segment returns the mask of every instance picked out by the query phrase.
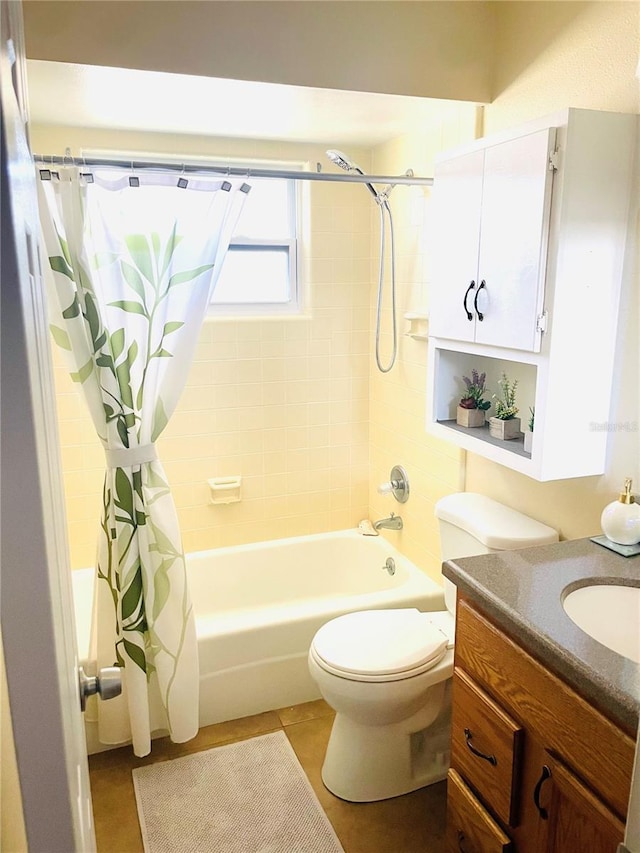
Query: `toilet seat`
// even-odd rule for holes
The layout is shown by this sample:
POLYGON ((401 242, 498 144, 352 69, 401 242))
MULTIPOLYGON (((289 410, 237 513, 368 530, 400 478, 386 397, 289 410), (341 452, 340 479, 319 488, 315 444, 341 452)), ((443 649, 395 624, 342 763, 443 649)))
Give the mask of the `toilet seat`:
POLYGON ((416 609, 403 608, 399 609, 359 611, 338 617, 323 625, 316 634, 310 651, 317 664, 328 672, 352 681, 375 682, 387 682, 410 678, 427 671, 438 664, 452 645, 450 639, 431 619, 430 614, 421 612, 416 609))

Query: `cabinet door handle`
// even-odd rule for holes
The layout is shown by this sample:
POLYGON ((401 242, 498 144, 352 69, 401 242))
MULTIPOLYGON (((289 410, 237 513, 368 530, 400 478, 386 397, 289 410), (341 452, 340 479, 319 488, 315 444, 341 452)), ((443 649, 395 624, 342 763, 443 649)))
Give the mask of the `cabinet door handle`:
POLYGON ((488 761, 492 766, 497 766, 497 761, 495 755, 488 755, 481 752, 474 747, 471 742, 473 735, 469 728, 465 728, 464 733, 466 741, 466 744, 470 751, 476 756, 488 761))
POLYGON ((545 781, 551 777, 551 773, 550 768, 544 764, 541 775, 534 789, 533 796, 534 803, 539 812, 542 819, 547 821, 548 817, 548 810, 540 805, 540 795, 542 787, 545 781))
POLYGON ((481 290, 486 288, 486 284, 485 280, 482 280, 475 295, 474 300, 474 309, 476 313, 478 321, 482 322, 484 318, 484 314, 478 310, 478 298, 481 290))
POLYGON ((464 845, 466 840, 465 834, 462 830, 458 829, 457 834, 458 850, 462 853, 468 853, 464 845))
POLYGON ((472 280, 465 293, 463 300, 463 306, 469 321, 473 321, 473 315, 469 310, 467 304, 467 299, 470 291, 475 289, 476 285, 474 280, 472 280))

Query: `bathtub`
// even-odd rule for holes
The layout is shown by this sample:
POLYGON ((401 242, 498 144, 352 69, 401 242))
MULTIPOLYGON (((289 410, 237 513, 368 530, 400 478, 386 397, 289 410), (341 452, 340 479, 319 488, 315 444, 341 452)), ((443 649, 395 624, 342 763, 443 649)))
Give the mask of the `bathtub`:
MULTIPOLYGON (((307 669, 307 653, 315 632, 327 621, 349 611, 378 608, 414 607, 424 611, 444 609, 443 590, 382 537, 363 536, 356 529, 190 553, 186 558, 197 631, 200 668, 200 726, 204 726, 316 699, 321 696, 307 669), (395 561, 395 574, 391 576, 384 566, 389 556, 395 561)), ((80 660, 88 655, 93 569, 72 572, 80 660)), ((92 735, 88 734, 89 752, 100 748, 92 735)))

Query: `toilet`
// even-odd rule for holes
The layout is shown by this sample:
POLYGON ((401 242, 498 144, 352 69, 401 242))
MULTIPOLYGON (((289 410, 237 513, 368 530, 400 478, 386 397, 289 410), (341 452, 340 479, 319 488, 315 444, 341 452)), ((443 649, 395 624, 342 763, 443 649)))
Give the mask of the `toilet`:
MULTIPOLYGON (((449 763, 451 684, 453 669, 455 622, 455 586, 445 578, 445 611, 422 612, 412 608, 361 611, 339 616, 320 627, 312 641, 308 657, 309 670, 324 699, 336 712, 322 771, 323 784, 338 797, 353 802, 369 802, 397 796, 447 778, 449 763)), ((558 541, 558 531, 478 493, 457 493, 441 499, 434 509, 439 522, 442 560, 515 549, 558 541)))

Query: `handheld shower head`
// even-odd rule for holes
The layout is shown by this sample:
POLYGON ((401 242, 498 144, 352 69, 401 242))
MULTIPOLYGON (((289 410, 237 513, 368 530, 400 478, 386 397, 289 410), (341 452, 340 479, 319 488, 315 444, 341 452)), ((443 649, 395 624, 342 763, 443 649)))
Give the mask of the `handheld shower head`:
MULTIPOLYGON (((330 160, 339 167, 348 172, 357 172, 358 174, 365 175, 362 169, 342 151, 335 149, 330 149, 326 151, 326 153, 330 160)), ((378 202, 378 194, 374 187, 369 183, 365 184, 377 202, 378 202)))
POLYGON ((342 151, 335 149, 330 149, 326 151, 326 153, 330 160, 336 165, 346 171, 356 171, 361 174, 363 173, 359 166, 342 151))

